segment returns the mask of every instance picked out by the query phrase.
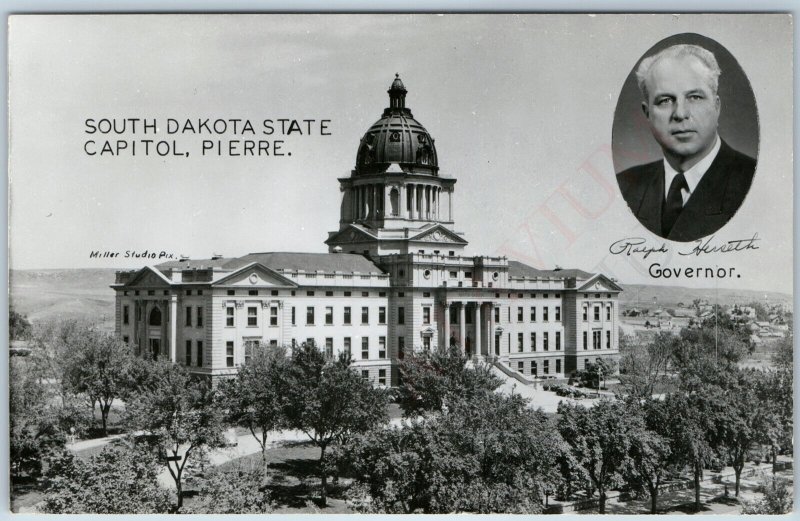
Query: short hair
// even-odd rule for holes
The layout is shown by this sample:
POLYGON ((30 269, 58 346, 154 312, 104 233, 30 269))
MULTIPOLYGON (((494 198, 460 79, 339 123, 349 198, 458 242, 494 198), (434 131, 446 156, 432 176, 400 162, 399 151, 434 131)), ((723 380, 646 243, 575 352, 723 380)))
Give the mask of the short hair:
POLYGON ((663 58, 679 58, 689 56, 693 56, 699 60, 708 70, 709 81, 713 94, 716 95, 718 88, 718 83, 721 70, 713 53, 702 47, 690 44, 679 44, 667 48, 654 55, 645 58, 641 62, 636 71, 636 75, 639 88, 643 95, 646 101, 649 101, 646 80, 652 67, 663 58))

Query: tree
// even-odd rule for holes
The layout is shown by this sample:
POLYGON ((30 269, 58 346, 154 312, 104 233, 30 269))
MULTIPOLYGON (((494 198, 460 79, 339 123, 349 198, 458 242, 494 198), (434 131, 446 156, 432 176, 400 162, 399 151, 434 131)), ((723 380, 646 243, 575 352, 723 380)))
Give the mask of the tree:
POLYGON ((406 416, 410 417, 428 411, 440 411, 444 405, 462 398, 468 400, 472 396, 497 389, 502 381, 493 374, 490 365, 479 364, 471 368, 467 367, 468 359, 456 345, 448 348, 422 353, 401 360, 400 365, 401 384, 398 390, 398 401, 406 416))
POLYGON ((560 481, 557 464, 561 441, 548 420, 542 413, 531 410, 519 395, 506 396, 490 392, 484 392, 467 399, 452 401, 442 413, 429 413, 402 428, 376 428, 367 433, 353 437, 348 444, 340 448, 336 458, 343 471, 355 479, 350 499, 359 511, 377 513, 442 513, 463 512, 486 513, 541 513, 546 494, 556 489, 560 481))
POLYGON ((680 456, 671 450, 667 436, 669 421, 669 411, 663 401, 650 399, 641 402, 636 399, 631 399, 630 404, 630 412, 642 414, 644 418, 645 430, 637 433, 633 438, 631 454, 631 464, 626 474, 626 481, 635 490, 646 489, 651 499, 651 514, 657 514, 659 489, 663 479, 667 474, 675 472, 680 469, 680 456))
POLYGON ((236 460, 231 468, 222 469, 218 468, 211 470, 201 486, 199 503, 193 508, 191 513, 204 514, 255 514, 272 513, 273 505, 263 482, 264 478, 262 466, 257 464, 248 463, 236 460))
POLYGON ((9 315, 9 334, 10 340, 29 340, 33 332, 33 328, 26 315, 22 315, 10 308, 9 315))
POLYGON ((201 457, 209 449, 221 446, 223 442, 221 415, 214 400, 214 394, 206 381, 194 378, 181 366, 164 361, 159 361, 152 364, 153 371, 147 386, 132 395, 126 411, 126 422, 132 429, 144 433, 138 439, 151 447, 166 466, 175 483, 177 492, 177 510, 183 506, 182 487, 182 476, 186 465, 191 457, 201 457))
POLYGON ((695 509, 700 510, 700 486, 703 469, 713 461, 717 449, 720 445, 717 436, 715 417, 721 403, 720 392, 713 387, 702 393, 688 393, 684 392, 670 393, 665 397, 664 406, 666 411, 665 418, 670 419, 664 424, 665 431, 672 453, 680 456, 680 460, 692 469, 695 493, 695 509))
POLYGON ((671 333, 659 332, 651 341, 643 346, 630 337, 621 337, 620 346, 620 382, 628 395, 639 398, 649 398, 653 396, 658 385, 666 381, 675 338, 671 333))
POLYGON ((289 367, 286 351, 280 347, 267 350, 256 350, 245 365, 240 368, 235 378, 224 382, 220 385, 221 403, 226 413, 226 421, 230 424, 246 428, 260 445, 264 472, 267 468, 266 457, 267 437, 270 432, 281 427, 283 422, 282 409, 282 400, 290 391, 286 386, 287 382, 286 373, 289 367))
POLYGON ((356 374, 350 367, 351 361, 345 353, 336 360, 330 360, 312 344, 304 344, 293 348, 290 367, 286 374, 286 382, 282 384, 289 391, 283 396, 282 413, 288 427, 300 430, 306 434, 312 442, 320 448, 321 504, 326 506, 327 483, 326 450, 333 442, 343 442, 353 434, 366 431, 387 420, 387 395, 385 391, 373 388, 369 381, 356 374))
POLYGON ((141 363, 134 355, 129 345, 112 336, 86 329, 78 337, 73 337, 65 353, 62 384, 66 390, 74 394, 86 396, 94 411, 94 404, 99 404, 101 416, 103 437, 108 435, 108 418, 113 402, 130 394, 137 384, 135 365, 141 363))
POLYGON ((86 462, 65 451, 51 463, 42 511, 46 513, 59 514, 91 513, 96 514, 143 514, 164 513, 169 510, 170 496, 168 491, 160 488, 157 483, 158 463, 150 453, 126 446, 108 446, 100 453, 92 456, 86 462))
POLYGON ((570 447, 574 457, 585 470, 599 495, 599 514, 605 514, 606 492, 622 483, 624 469, 628 465, 632 446, 637 433, 644 431, 644 423, 639 415, 631 414, 624 403, 603 399, 590 408, 561 402, 558 407, 558 429, 562 438, 570 447))

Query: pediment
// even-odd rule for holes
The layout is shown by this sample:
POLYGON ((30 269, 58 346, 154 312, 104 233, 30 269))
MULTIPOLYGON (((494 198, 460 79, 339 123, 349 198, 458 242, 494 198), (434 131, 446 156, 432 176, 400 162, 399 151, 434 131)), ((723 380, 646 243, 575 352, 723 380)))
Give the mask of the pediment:
POLYGON ((369 242, 377 240, 377 237, 357 228, 353 226, 349 226, 349 227, 337 233, 328 239, 325 243, 332 244, 337 244, 358 243, 369 242))
POLYGON ((467 241, 457 234, 440 225, 435 226, 409 239, 413 241, 439 243, 448 243, 464 245, 468 244, 467 241))
POLYGON ((597 274, 585 282, 582 286, 578 287, 576 291, 596 291, 600 292, 607 291, 619 292, 623 289, 617 284, 606 276, 601 274, 597 274))
POLYGON ((270 269, 259 263, 253 263, 239 269, 232 273, 215 282, 214 285, 249 287, 255 288, 260 287, 279 287, 296 286, 296 284, 289 279, 270 269))
POLYGON ((169 287, 171 284, 169 280, 162 274, 151 267, 147 266, 139 271, 125 286, 128 287, 169 287))

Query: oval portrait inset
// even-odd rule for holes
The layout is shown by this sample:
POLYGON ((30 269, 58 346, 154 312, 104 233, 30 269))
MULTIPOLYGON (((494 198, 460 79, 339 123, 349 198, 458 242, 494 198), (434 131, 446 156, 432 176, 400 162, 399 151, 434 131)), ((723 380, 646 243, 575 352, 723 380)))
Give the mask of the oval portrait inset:
POLYGON ((754 177, 759 141, 758 118, 754 94, 745 74, 734 57, 723 47, 712 39, 696 34, 678 34, 660 41, 644 54, 632 69, 620 93, 614 116, 612 148, 615 171, 620 190, 630 209, 642 225, 655 234, 668 240, 685 242, 692 241, 714 234, 732 218, 744 201, 754 177))

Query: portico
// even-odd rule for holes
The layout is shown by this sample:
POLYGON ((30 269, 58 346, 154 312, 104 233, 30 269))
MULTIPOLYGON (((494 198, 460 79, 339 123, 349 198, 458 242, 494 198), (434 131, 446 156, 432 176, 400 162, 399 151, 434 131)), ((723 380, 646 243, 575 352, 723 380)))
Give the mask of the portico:
POLYGON ((493 348, 493 341, 495 337, 495 326, 494 315, 495 303, 491 300, 478 297, 465 299, 460 298, 448 299, 443 304, 444 325, 441 345, 458 345, 466 356, 473 358, 482 358, 487 355, 493 355, 497 354, 493 348))

